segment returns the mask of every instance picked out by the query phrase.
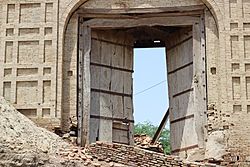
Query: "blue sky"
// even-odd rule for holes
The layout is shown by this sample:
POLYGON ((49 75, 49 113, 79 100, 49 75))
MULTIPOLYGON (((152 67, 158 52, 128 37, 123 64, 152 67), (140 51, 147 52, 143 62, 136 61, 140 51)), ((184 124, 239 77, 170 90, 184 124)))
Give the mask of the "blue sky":
POLYGON ((134 94, 138 95, 134 95, 134 109, 135 123, 147 121, 151 122, 155 125, 159 125, 168 107, 168 101, 167 82, 162 82, 167 79, 166 75, 166 67, 165 48, 151 48, 147 49, 134 49, 134 69, 135 71, 133 76, 134 80, 134 94), (140 94, 137 93, 142 91, 155 85, 159 83, 162 83, 157 86, 140 94))

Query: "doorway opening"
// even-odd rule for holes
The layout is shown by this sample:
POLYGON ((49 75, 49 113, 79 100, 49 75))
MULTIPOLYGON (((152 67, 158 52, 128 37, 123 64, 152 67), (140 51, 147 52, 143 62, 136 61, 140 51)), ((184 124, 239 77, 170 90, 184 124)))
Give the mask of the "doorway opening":
MULTIPOLYGON (((159 126, 162 119, 169 106, 168 93, 167 76, 166 51, 165 47, 145 48, 140 47, 134 49, 134 63, 133 86, 133 96, 135 124, 142 123, 149 123, 155 126, 159 126)), ((157 43, 159 41, 154 41, 157 43)))
MULTIPOLYGON (((142 142, 147 142, 152 145, 157 145, 156 143, 160 142, 162 147, 160 147, 158 151, 166 154, 170 154, 170 134, 169 129, 170 129, 168 118, 168 114, 166 113, 169 107, 167 72, 166 47, 142 48, 143 47, 138 48, 134 47, 134 62, 133 85, 133 94, 134 116, 135 122, 134 131, 135 137, 134 137, 136 146, 142 142)), ((157 44, 161 42, 158 40, 153 41, 157 44)))
POLYGON ((169 17, 164 18, 160 17, 136 19, 131 19, 131 21, 120 19, 107 19, 104 24, 102 19, 89 19, 81 21, 79 37, 79 54, 85 57, 80 59, 84 62, 79 62, 79 71, 84 74, 79 76, 79 81, 84 81, 82 90, 87 92, 78 94, 83 97, 83 109, 80 105, 79 109, 90 112, 79 112, 84 114, 82 123, 89 123, 89 125, 82 126, 80 133, 85 134, 87 142, 92 143, 99 141, 119 143, 133 145, 134 119, 133 93, 138 93, 133 91, 133 74, 134 48, 145 48, 166 47, 167 66, 166 75, 168 76, 169 98, 171 149, 173 154, 185 156, 196 149, 203 148, 204 144, 204 137, 205 133, 203 127, 206 117, 202 112, 206 110, 206 99, 200 97, 206 97, 205 52, 203 21, 200 17, 189 17, 185 19, 180 16, 175 18, 169 17))

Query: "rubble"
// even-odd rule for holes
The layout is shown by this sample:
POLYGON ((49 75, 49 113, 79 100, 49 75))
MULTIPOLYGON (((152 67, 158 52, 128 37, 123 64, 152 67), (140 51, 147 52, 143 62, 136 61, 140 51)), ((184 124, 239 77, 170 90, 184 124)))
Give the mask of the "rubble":
MULTIPOLYGON (((190 166, 194 167, 209 166, 214 166, 212 165, 208 165, 186 162, 178 157, 172 156, 167 156, 163 154, 142 149, 136 146, 131 146, 119 144, 110 144, 99 142, 92 144, 85 148, 81 148, 64 141, 61 137, 42 128, 37 127, 33 122, 20 113, 1 97, 0 98, 0 132, 1 136, 0 141, 0 167, 22 167, 20 166, 29 167, 81 167, 85 166, 90 167, 117 167, 158 166, 164 167, 165 166, 172 167, 181 166, 185 167, 190 166)), ((146 136, 141 136, 140 138, 136 138, 136 143, 141 146, 150 148, 150 141, 151 139, 146 136)))
POLYGON ((60 137, 55 134, 44 129, 39 127, 29 119, 20 113, 6 101, 1 96, 0 99, 0 161, 0 167, 17 167, 21 166, 28 167, 39 166, 50 167, 88 166, 93 167, 92 162, 90 157, 83 154, 81 155, 82 159, 78 158, 74 158, 76 154, 80 148, 78 148, 66 142, 60 137), (68 150, 69 153, 65 152, 62 152, 62 150, 68 150), (66 154, 68 158, 65 158, 66 154), (72 147, 74 149, 71 151, 72 147))
POLYGON ((163 167, 197 167, 213 167, 217 166, 212 164, 198 163, 193 163, 183 160, 179 157, 166 155, 159 153, 142 149, 137 147, 120 144, 114 144, 116 143, 111 144, 100 142, 95 143, 97 144, 92 144, 86 149, 86 153, 90 155, 95 159, 95 158, 99 160, 99 161, 112 162, 124 165, 124 166, 135 167, 139 166, 148 167, 156 166, 163 167))
POLYGON ((57 152, 58 148, 62 148, 70 146, 69 145, 69 144, 65 142, 58 136, 53 133, 48 131, 45 129, 37 127, 32 121, 20 113, 13 107, 8 104, 4 99, 0 97, 0 135, 1 133, 0 143, 11 143, 14 148, 16 142, 17 144, 18 142, 18 146, 23 148, 24 149, 37 148, 39 152, 53 153, 57 152))
POLYGON ((54 159, 56 159, 56 155, 60 148, 66 148, 70 146, 67 142, 65 142, 58 136, 42 128, 37 127, 33 122, 26 117, 20 113, 6 101, 1 96, 0 98, 0 152, 0 166, 6 167, 11 166, 41 166, 45 165, 48 166, 48 164, 53 163, 54 159))
POLYGON ((134 137, 134 142, 137 147, 148 150, 154 151, 160 153, 164 153, 163 147, 161 143, 159 142, 158 142, 154 145, 151 144, 152 140, 153 139, 145 134, 139 135, 140 134, 135 134, 134 137))

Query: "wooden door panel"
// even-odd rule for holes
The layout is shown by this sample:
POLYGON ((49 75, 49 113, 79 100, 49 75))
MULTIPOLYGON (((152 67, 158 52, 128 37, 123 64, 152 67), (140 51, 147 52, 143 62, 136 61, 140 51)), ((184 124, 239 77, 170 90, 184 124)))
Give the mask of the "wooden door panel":
POLYGON ((123 123, 115 121, 113 123, 113 131, 112 135, 113 139, 112 138, 113 142, 117 143, 128 144, 129 144, 128 136, 130 135, 128 135, 129 131, 129 125, 127 123, 123 123))
POLYGON ((170 75, 173 75, 175 79, 174 79, 177 84, 174 86, 172 91, 173 95, 173 96, 177 96, 192 88, 193 84, 193 67, 192 65, 188 67, 187 67, 172 74, 170 75))
POLYGON ((132 93, 133 52, 131 40, 128 40, 126 35, 123 33, 115 31, 100 31, 95 30, 92 34, 92 46, 93 52, 91 52, 91 69, 91 92, 93 101, 91 104, 91 121, 90 119, 91 142, 95 142, 97 140, 109 142, 114 142, 126 144, 131 144, 133 139, 131 131, 133 130, 133 116, 132 93), (95 99, 99 97, 99 101, 95 99), (99 105, 95 104, 99 102, 99 105))
POLYGON ((124 79, 123 75, 123 71, 116 70, 112 70, 111 81, 111 91, 113 91, 119 93, 125 93, 123 88, 124 86, 124 84, 123 79, 124 79))
POLYGON ((191 148, 198 145, 197 134, 196 135, 194 115, 195 110, 194 105, 194 90, 193 81, 194 67, 192 63, 193 61, 193 46, 192 31, 190 28, 188 33, 184 29, 177 32, 171 36, 167 45, 167 53, 168 75, 169 89, 170 111, 170 123, 171 131, 170 129, 171 137, 171 149, 174 154, 180 155, 182 151, 191 148))
POLYGON ((92 63, 96 63, 100 64, 101 60, 101 55, 100 57, 101 49, 101 41, 99 41, 95 39, 92 38, 91 43, 92 41, 91 47, 92 45, 91 54, 91 61, 92 63))
POLYGON ((123 59, 124 55, 124 46, 118 45, 114 45, 112 59, 111 64, 113 67, 117 67, 122 68, 124 67, 124 57, 123 59))
MULTIPOLYGON (((124 68, 129 70, 133 70, 134 69, 133 66, 133 60, 134 62, 133 53, 134 55, 133 50, 133 46, 129 46, 128 44, 128 46, 124 48, 124 54, 125 52, 124 59, 124 68)), ((127 42, 126 40, 125 42, 127 42)))
MULTIPOLYGON (((103 67, 101 67, 100 76, 100 89, 103 90, 110 90, 111 78, 111 69, 103 67)), ((94 80, 91 82, 95 82, 94 80)))
MULTIPOLYGON (((184 33, 181 35, 177 35, 173 37, 177 39, 170 40, 172 41, 167 42, 167 55, 176 55, 174 56, 167 56, 168 61, 171 62, 168 66, 168 72, 172 72, 182 67, 187 64, 191 63, 193 60, 193 56, 192 58, 193 52, 194 51, 190 48, 193 48, 193 44, 192 31, 189 30, 188 32, 183 30, 178 33, 184 33), (182 51, 185 50, 185 52, 182 51)), ((171 39, 173 38, 172 36, 171 39)))
POLYGON ((124 116, 124 111, 123 98, 122 96, 118 96, 114 95, 111 97, 112 105, 113 117, 116 118, 123 118, 124 116))
POLYGON ((132 96, 132 87, 131 83, 133 83, 132 77, 132 73, 130 72, 123 72, 123 76, 124 80, 123 78, 124 83, 123 90, 124 88, 124 92, 128 93, 126 94, 131 94, 132 96))
POLYGON ((91 87, 95 89, 99 89, 100 87, 101 70, 101 67, 96 66, 92 66, 90 67, 91 77, 91 87))
POLYGON ((176 151, 190 147, 197 146, 197 135, 194 134, 195 130, 194 122, 194 118, 192 116, 191 118, 182 120, 171 124, 172 128, 176 130, 171 132, 171 141, 175 141, 171 144, 172 153, 176 153, 176 151), (177 140, 177 139, 181 139, 182 140, 177 140))
POLYGON ((172 112, 171 116, 171 120, 175 120, 186 117, 187 116, 194 114, 194 106, 193 91, 190 91, 190 92, 183 94, 175 98, 174 97, 172 103, 175 104, 170 106, 172 106, 171 108, 172 112), (178 112, 173 112, 176 111, 178 112))
POLYGON ((110 43, 103 41, 101 41, 101 56, 100 54, 101 58, 101 63, 102 65, 106 65, 110 66, 111 65, 111 61, 113 60, 111 60, 114 48, 114 45, 110 43))
POLYGON ((184 28, 170 35, 167 41, 167 57, 168 71, 169 93, 170 113, 171 143, 172 153, 185 157, 190 151, 193 151, 198 148, 204 148, 204 128, 205 118, 204 111, 206 111, 206 92, 205 59, 204 29, 202 29, 203 21, 201 18, 200 24, 195 24, 190 28, 184 28))
MULTIPOLYGON (((112 132, 112 121, 108 119, 104 119, 107 118, 112 118, 112 110, 111 95, 109 94, 104 93, 100 93, 100 106, 99 113, 100 111, 99 124, 100 124, 99 129, 99 140, 101 141, 108 142, 112 142, 112 135, 110 135, 110 132, 112 132)), ((91 116, 92 114, 92 108, 91 110, 91 116)), ((92 128, 91 126, 90 124, 90 128, 92 128)))

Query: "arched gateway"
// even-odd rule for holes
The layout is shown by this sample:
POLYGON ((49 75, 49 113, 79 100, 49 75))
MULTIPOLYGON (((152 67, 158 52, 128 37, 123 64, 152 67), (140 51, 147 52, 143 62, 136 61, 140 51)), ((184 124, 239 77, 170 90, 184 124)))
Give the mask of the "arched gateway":
POLYGON ((67 120, 71 117, 78 117, 79 133, 79 144, 83 144, 92 143, 97 141, 116 142, 126 144, 133 144, 133 93, 132 84, 133 62, 133 48, 138 46, 143 47, 156 47, 154 41, 159 40, 161 46, 166 47, 167 55, 169 86, 170 113, 171 133, 171 143, 172 153, 186 157, 197 152, 204 154, 207 131, 205 127, 207 120, 207 100, 206 87, 205 18, 214 21, 211 25, 216 29, 216 24, 212 15, 206 7, 203 2, 195 0, 187 2, 183 0, 172 2, 166 1, 162 2, 134 1, 103 1, 103 2, 91 0, 84 3, 77 8, 68 19, 69 23, 65 31, 64 46, 63 74, 70 70, 70 66, 79 67, 72 73, 78 73, 78 79, 74 78, 75 82, 74 88, 77 84, 78 97, 69 101, 68 97, 74 97, 76 90, 71 87, 67 86, 71 81, 63 82, 64 91, 63 92, 62 123, 67 130, 67 120), (71 108, 68 114, 69 106, 77 106, 74 111, 71 108), (67 55, 75 55, 75 57, 70 56, 71 62, 67 55), (71 63, 78 62, 77 65, 71 63))
POLYGON ((216 0, 124 0, 15 0, 9 1, 0 0, 0 92, 10 102, 21 112, 42 126, 50 129, 56 126, 61 126, 64 131, 68 131, 71 123, 78 124, 78 143, 83 145, 97 141, 115 142, 127 144, 133 144, 133 92, 132 83, 133 61, 133 48, 162 46, 166 47, 167 62, 168 66, 171 136, 171 148, 173 154, 197 160, 207 158, 219 160, 246 162, 249 158, 250 136, 246 135, 250 126, 250 103, 249 99, 250 85, 249 61, 250 55, 250 26, 249 16, 250 2, 246 0, 232 0, 228 1, 216 0))

